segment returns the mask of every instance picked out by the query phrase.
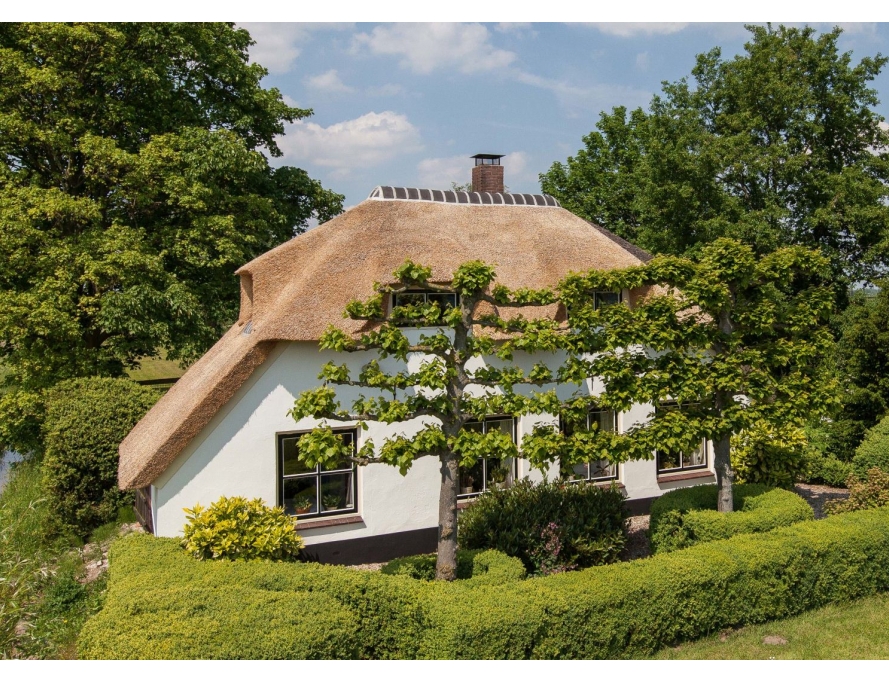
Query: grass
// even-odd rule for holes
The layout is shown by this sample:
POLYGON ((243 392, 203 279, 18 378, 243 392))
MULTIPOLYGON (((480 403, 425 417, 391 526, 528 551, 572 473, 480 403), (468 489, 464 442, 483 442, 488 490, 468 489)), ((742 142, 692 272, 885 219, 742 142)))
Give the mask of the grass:
POLYGON ((140 359, 140 365, 138 368, 126 371, 129 378, 135 381, 139 381, 180 378, 186 371, 180 365, 178 361, 167 360, 164 353, 160 357, 146 358, 140 359))
POLYGON ((91 583, 81 583, 88 563, 99 559, 102 554, 101 546, 117 535, 120 524, 136 521, 131 508, 121 510, 118 519, 94 530, 89 537, 88 552, 81 553, 82 539, 72 535, 58 535, 41 487, 40 460, 31 459, 15 464, 9 482, 0 496, 0 658, 25 657, 44 659, 74 658, 76 638, 86 620, 100 609, 103 603, 107 581, 104 575, 91 583), (16 633, 16 625, 26 623, 30 626, 22 633, 16 633))
POLYGON ((663 650, 657 655, 656 659, 806 659, 810 660, 829 659, 889 659, 889 594, 884 593, 841 605, 831 605, 790 618, 742 628, 663 650), (767 636, 778 636, 786 640, 786 644, 770 645, 763 642, 767 636))

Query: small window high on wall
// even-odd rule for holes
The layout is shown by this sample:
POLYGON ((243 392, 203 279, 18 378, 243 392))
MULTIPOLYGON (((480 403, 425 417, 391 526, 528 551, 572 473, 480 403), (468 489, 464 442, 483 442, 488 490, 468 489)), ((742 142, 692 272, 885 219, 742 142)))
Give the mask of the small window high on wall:
MULTIPOLYGON (((420 289, 396 293, 392 295, 392 308, 407 306, 420 306, 435 303, 443 312, 457 306, 459 301, 457 293, 451 292, 445 292, 429 290, 421 290, 420 289)), ((403 326, 410 326, 410 323, 404 323, 403 326)))

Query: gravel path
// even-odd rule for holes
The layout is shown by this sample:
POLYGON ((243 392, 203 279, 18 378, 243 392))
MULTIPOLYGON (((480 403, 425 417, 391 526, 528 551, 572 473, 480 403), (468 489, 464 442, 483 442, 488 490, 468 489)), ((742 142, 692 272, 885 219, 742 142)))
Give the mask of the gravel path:
POLYGON ((847 489, 831 487, 822 485, 802 484, 795 484, 794 491, 807 500, 814 510, 816 520, 826 517, 823 509, 824 503, 831 500, 844 499, 848 497, 849 493, 847 489))

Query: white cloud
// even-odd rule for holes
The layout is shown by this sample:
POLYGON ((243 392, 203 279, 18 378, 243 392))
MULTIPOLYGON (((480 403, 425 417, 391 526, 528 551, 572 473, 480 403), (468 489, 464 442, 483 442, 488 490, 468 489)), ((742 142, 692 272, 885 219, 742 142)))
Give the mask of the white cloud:
POLYGON ((675 33, 680 31, 687 27, 690 23, 674 22, 589 22, 585 24, 594 27, 604 33, 620 37, 631 37, 639 35, 666 35, 675 33))
MULTIPOLYGON (((473 162, 469 154, 455 156, 424 159, 417 166, 418 185, 425 188, 438 189, 450 189, 451 183, 464 184, 470 182, 473 162)), ((528 165, 528 157, 525 152, 519 151, 505 155, 501 161, 504 168, 504 181, 507 186, 519 180, 527 180, 523 174, 528 165)))
POLYGON ((353 24, 319 23, 253 22, 238 23, 238 27, 247 29, 256 44, 249 49, 251 61, 263 65, 273 74, 288 73, 301 52, 300 44, 308 40, 312 32, 323 30, 341 30, 352 28, 353 24))
POLYGON ((533 25, 531 22, 500 22, 495 27, 495 31, 503 33, 509 33, 519 35, 527 33, 533 36, 537 35, 536 31, 531 30, 533 25))
POLYGON ((326 72, 306 79, 306 84, 311 88, 322 91, 343 93, 352 92, 354 89, 344 84, 341 80, 336 69, 331 69, 326 72))
POLYGON ((417 73, 427 74, 436 69, 455 69, 463 73, 481 72, 505 68, 516 59, 515 53, 495 48, 489 41, 490 34, 487 28, 480 24, 429 23, 425 24, 398 24, 375 27, 371 33, 360 33, 353 38, 353 52, 366 48, 375 54, 401 56, 400 65, 417 73))
POLYGON ((286 127, 286 135, 277 139, 287 161, 307 161, 314 165, 333 169, 335 175, 342 177, 347 176, 351 169, 372 167, 401 154, 417 152, 422 148, 419 131, 404 115, 389 111, 379 113, 370 112, 355 119, 333 124, 325 128, 317 124, 308 122, 297 122, 286 127))

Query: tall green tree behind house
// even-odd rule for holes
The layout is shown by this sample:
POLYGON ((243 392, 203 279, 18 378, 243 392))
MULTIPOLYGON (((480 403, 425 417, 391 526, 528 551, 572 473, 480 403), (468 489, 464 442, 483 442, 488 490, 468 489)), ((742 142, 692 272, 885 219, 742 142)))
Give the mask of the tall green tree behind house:
POLYGON ((829 259, 840 300, 849 283, 876 278, 889 264, 889 137, 873 107, 878 103, 876 91, 868 86, 887 62, 884 56, 864 57, 857 64, 837 47, 840 29, 818 35, 813 28, 748 26, 751 36, 743 54, 725 61, 718 48, 698 56, 690 78, 663 84, 663 92, 653 98, 648 110, 618 107, 600 117, 596 130, 583 138, 584 147, 564 163, 556 163, 540 177, 542 190, 557 197, 564 207, 585 218, 601 224, 654 253, 689 255, 721 236, 743 240, 763 255, 787 244, 819 248, 829 259))
POLYGON ((284 124, 310 115, 312 111, 286 106, 279 91, 260 86, 266 70, 248 60, 249 33, 230 24, 2 24, 0 32, 0 358, 9 371, 8 382, 31 389, 47 386, 67 377, 120 374, 143 356, 152 356, 165 349, 169 358, 191 360, 203 353, 237 317, 238 289, 233 273, 238 266, 304 230, 311 217, 324 221, 341 211, 343 197, 325 189, 298 167, 270 167, 268 157, 282 156, 274 138, 284 133, 284 124))

